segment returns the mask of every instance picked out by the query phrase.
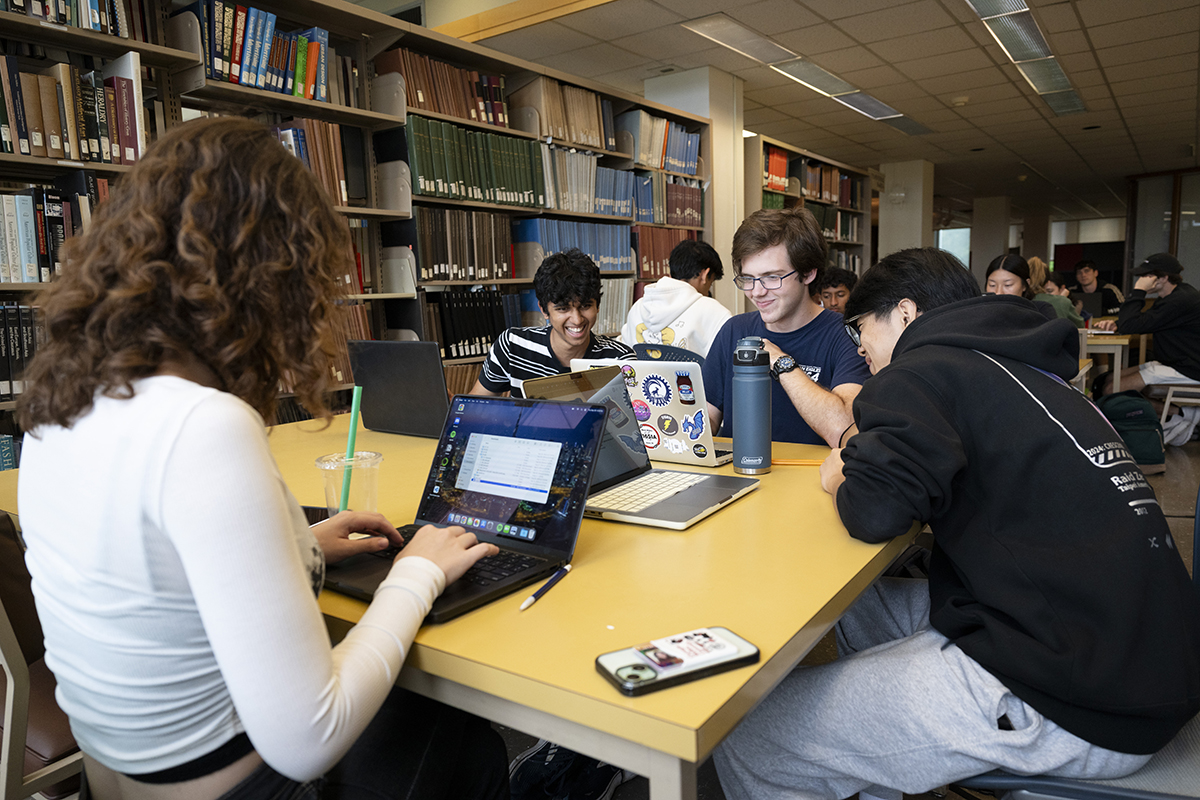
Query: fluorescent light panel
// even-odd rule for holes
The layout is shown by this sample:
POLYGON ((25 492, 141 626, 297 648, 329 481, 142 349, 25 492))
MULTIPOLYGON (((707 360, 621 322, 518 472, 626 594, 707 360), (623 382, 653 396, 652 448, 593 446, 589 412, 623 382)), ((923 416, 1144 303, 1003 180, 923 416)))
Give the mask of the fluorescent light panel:
POLYGON ((1086 107, 1078 94, 1074 90, 1045 94, 1040 96, 1057 116, 1062 116, 1086 112, 1086 107))
POLYGON ((984 19, 985 24, 1014 63, 1024 61, 1049 57, 1053 55, 1030 12, 1026 10, 1018 13, 984 19))
POLYGON ((905 116, 899 116, 880 120, 885 123, 908 135, 914 136, 925 135, 933 132, 932 130, 905 116))
POLYGON ((1022 62, 1015 64, 1026 79, 1039 95, 1069 90, 1072 88, 1068 78, 1055 58, 1048 58, 1034 61, 1022 62))
POLYGON ((967 0, 968 3, 982 19, 994 16, 1027 10, 1028 6, 1023 0, 967 0))
POLYGON ((900 112, 872 96, 861 91, 857 91, 833 96, 836 101, 875 120, 881 120, 901 116, 900 112))
POLYGON ((686 28, 700 35, 750 58, 766 64, 795 58, 796 54, 756 32, 738 23, 724 13, 719 13, 681 23, 686 28))
POLYGON ((830 73, 809 60, 801 58, 769 64, 770 68, 826 96, 832 96, 856 91, 857 87, 830 73))

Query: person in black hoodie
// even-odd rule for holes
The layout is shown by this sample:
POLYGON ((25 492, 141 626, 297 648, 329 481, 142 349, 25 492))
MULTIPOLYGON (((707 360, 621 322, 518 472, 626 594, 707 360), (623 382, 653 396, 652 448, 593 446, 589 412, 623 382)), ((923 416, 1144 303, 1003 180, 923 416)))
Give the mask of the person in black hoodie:
MULTIPOLYGON (((1150 256, 1132 272, 1136 280, 1128 298, 1121 304, 1117 322, 1099 321, 1095 327, 1124 334, 1154 334, 1154 350, 1156 359, 1141 365, 1123 369, 1121 376, 1122 389, 1139 391, 1149 384, 1200 383, 1200 291, 1181 280, 1182 267, 1175 257, 1167 253, 1158 253, 1150 256), (1152 293, 1157 299, 1148 309, 1142 310, 1146 300, 1152 293)), ((1109 372, 1104 383, 1103 393, 1111 392, 1112 376, 1109 372)))
POLYGON ((864 274, 846 305, 847 328, 873 371, 852 407, 859 431, 821 467, 821 478, 851 536, 880 543, 928 522, 934 538, 928 581, 881 578, 836 625, 840 658, 826 665, 795 670, 715 751, 718 772, 728 798, 843 798, 854 794, 897 798, 997 768, 1019 773, 1099 778, 1125 775, 1139 768, 1200 710, 1200 602, 1151 488, 1119 437, 1090 402, 1065 382, 1077 373, 1078 335, 1067 320, 1049 320, 1023 297, 981 297, 975 280, 952 255, 930 248, 893 253, 864 274))

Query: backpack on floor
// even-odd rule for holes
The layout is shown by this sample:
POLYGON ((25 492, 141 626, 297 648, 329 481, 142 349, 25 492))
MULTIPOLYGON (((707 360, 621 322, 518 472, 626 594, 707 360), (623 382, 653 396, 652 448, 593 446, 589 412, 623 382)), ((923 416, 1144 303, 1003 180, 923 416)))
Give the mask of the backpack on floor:
POLYGON ((1137 391, 1130 390, 1102 396, 1096 405, 1120 435, 1131 453, 1144 473, 1153 474, 1165 471, 1165 451, 1162 426, 1152 404, 1137 391))

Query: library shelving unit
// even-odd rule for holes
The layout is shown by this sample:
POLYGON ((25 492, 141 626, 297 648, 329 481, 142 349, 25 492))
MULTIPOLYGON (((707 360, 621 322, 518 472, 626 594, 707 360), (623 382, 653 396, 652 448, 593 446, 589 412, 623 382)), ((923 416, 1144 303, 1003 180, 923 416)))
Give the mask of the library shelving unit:
POLYGON ((872 264, 870 225, 870 179, 866 170, 842 163, 762 135, 744 138, 745 209, 747 215, 766 207, 773 208, 808 207, 824 230, 829 247, 828 265, 849 269, 859 275, 872 264))
MULTIPOLYGON (((167 8, 151 5, 146 10, 147 41, 88 30, 9 11, 0 11, 0 38, 11 44, 5 50, 21 72, 38 72, 55 63, 78 65, 87 57, 95 59, 94 66, 100 68, 99 58, 108 63, 134 52, 144 69, 141 77, 142 99, 164 98, 168 72, 194 65, 198 61, 192 53, 162 45, 167 8), (29 45, 28 51, 20 52, 11 45, 29 45)), ((14 153, 0 153, 0 180, 6 194, 28 185, 50 185, 55 178, 84 169, 93 170, 97 177, 115 181, 131 167, 120 164, 98 163, 79 160, 78 154, 72 153, 73 159, 22 155, 15 146, 14 153)), ((8 305, 37 306, 37 292, 45 283, 1 282, 0 287, 0 303, 8 305)), ((9 412, 15 408, 15 401, 0 401, 0 428, 2 432, 18 434, 9 412)))

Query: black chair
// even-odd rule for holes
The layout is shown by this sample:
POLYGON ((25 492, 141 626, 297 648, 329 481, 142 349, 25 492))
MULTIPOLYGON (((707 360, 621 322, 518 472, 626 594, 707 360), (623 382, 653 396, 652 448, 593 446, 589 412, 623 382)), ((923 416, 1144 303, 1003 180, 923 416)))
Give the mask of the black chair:
MULTIPOLYGON (((1180 800, 1200 798, 1200 715, 1190 721, 1173 740, 1141 769, 1126 777, 1108 780, 1083 780, 1045 776, 1020 776, 998 771, 959 781, 950 787, 958 792, 958 788, 987 791, 1004 800, 1143 800, 1180 800)), ((1194 523, 1193 552, 1193 582, 1200 592, 1200 513, 1194 523)), ((1200 490, 1197 491, 1197 506, 1200 511, 1200 490)))
POLYGON ((687 349, 673 346, 657 344, 638 343, 632 346, 638 359, 651 361, 655 360, 677 362, 691 362, 703 365, 705 360, 703 356, 687 349))

